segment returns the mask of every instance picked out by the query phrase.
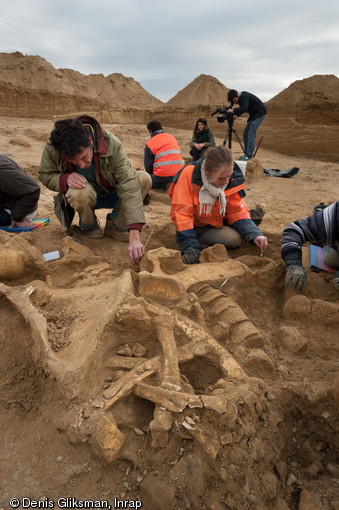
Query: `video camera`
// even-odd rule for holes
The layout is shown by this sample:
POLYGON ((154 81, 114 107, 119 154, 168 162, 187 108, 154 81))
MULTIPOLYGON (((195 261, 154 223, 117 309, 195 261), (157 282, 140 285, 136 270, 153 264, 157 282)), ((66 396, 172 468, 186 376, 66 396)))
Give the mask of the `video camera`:
POLYGON ((231 104, 225 107, 221 107, 219 108, 210 115, 213 116, 219 114, 216 120, 220 123, 222 123, 226 120, 227 120, 229 124, 233 124, 234 118, 233 119, 234 114, 232 113, 227 113, 227 110, 233 107, 233 106, 232 102, 231 104))

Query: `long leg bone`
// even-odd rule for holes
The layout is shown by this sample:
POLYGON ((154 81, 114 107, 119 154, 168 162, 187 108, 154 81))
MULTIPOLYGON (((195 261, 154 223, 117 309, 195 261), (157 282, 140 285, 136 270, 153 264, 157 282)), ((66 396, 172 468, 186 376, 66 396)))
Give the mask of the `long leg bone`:
MULTIPOLYGON (((165 316, 153 318, 153 321, 163 352, 164 363, 162 379, 162 387, 171 390, 180 391, 181 387, 180 374, 177 349, 173 331, 174 325, 173 317, 169 314, 165 314, 165 316)), ((172 413, 165 408, 157 404, 154 410, 154 418, 150 423, 150 429, 152 436, 152 447, 166 447, 168 440, 168 433, 172 425, 173 421, 172 413)))
POLYGON ((180 391, 181 387, 180 374, 178 363, 178 356, 176 344, 173 331, 174 325, 174 321, 173 316, 169 314, 165 314, 165 316, 154 318, 153 321, 158 337, 162 347, 164 360, 164 367, 162 381, 162 387, 172 390, 180 391))

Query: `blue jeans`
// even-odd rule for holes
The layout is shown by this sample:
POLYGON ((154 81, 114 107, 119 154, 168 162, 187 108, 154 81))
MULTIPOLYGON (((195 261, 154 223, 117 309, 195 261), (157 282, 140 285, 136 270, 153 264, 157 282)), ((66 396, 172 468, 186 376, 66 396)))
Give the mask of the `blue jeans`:
MULTIPOLYGON (((112 221, 115 221, 118 216, 120 209, 120 201, 118 196, 116 193, 105 197, 101 197, 97 196, 96 203, 92 210, 99 209, 112 209, 112 212, 108 215, 112 221)), ((95 220, 92 225, 86 225, 82 223, 80 215, 79 216, 79 223, 80 227, 84 230, 89 230, 93 228, 95 224, 95 220)))
POLYGON ((256 134, 259 127, 266 117, 266 114, 254 120, 247 123, 243 133, 243 138, 245 149, 245 155, 251 158, 254 152, 256 143, 256 134))

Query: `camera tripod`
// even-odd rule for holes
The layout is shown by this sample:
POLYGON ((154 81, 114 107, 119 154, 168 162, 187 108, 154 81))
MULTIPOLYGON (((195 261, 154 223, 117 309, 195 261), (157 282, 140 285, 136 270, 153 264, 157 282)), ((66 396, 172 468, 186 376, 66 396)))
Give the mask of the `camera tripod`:
POLYGON ((236 137, 238 142, 240 145, 242 149, 244 154, 245 154, 245 148, 238 134, 234 128, 233 127, 233 120, 228 120, 228 128, 223 142, 223 146, 226 146, 228 140, 228 146, 230 150, 232 147, 232 133, 234 133, 236 137))

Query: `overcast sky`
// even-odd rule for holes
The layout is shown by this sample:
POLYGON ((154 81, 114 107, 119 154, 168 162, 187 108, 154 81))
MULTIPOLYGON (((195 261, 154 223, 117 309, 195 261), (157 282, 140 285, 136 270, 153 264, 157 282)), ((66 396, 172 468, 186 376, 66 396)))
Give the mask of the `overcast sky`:
POLYGON ((224 0, 100 0, 2 0, 0 20, 0 51, 8 53, 18 51, 28 55, 39 55, 57 68, 70 68, 85 74, 100 73, 107 75, 116 72, 135 79, 150 93, 165 102, 201 74, 211 75, 220 80, 226 87, 250 91, 266 102, 297 80, 320 74, 339 74, 339 2, 334 0, 243 0, 239 2, 224 0))

